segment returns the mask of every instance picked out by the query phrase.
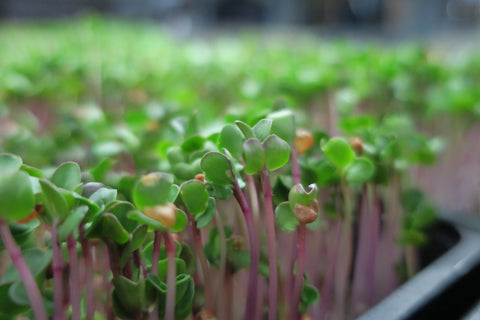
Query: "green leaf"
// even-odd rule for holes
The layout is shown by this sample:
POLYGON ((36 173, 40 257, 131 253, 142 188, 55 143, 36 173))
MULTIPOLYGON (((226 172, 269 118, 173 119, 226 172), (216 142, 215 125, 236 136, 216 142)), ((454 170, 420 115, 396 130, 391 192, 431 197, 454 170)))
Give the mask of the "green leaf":
POLYGON ((205 174, 207 180, 215 184, 220 185, 229 185, 233 182, 232 169, 230 162, 225 155, 218 152, 207 152, 202 158, 201 163, 201 167, 205 174))
POLYGON ((176 214, 177 212, 175 224, 170 230, 172 232, 179 232, 183 230, 186 226, 188 222, 187 216, 186 215, 182 210, 178 209, 177 208, 176 214))
POLYGON ((175 202, 180 192, 180 187, 177 185, 172 183, 168 200, 168 202, 173 203, 175 202))
MULTIPOLYGON (((177 270, 176 285, 176 298, 175 300, 176 304, 179 304, 183 298, 190 286, 190 282, 193 280, 190 275, 186 274, 185 272, 186 266, 181 272, 177 270)), ((182 261, 184 260, 179 260, 182 261)))
POLYGON ((253 128, 253 132, 254 130, 255 135, 260 141, 264 141, 270 134, 270 133, 272 126, 273 120, 269 119, 261 119, 253 128))
POLYGON ((172 171, 175 176, 179 179, 184 180, 192 179, 195 176, 196 172, 196 167, 194 164, 184 163, 177 163, 179 164, 172 165, 172 171))
POLYGON ((125 244, 130 238, 129 233, 124 229, 122 225, 116 217, 109 213, 107 213, 102 216, 101 225, 101 230, 102 238, 106 239, 110 239, 114 241, 119 244, 125 244))
POLYGON ((285 165, 288 161, 290 156, 290 147, 288 143, 275 135, 269 135, 262 144, 265 150, 266 156, 266 166, 269 171, 272 171, 280 168, 285 165))
POLYGON ((208 205, 205 211, 195 216, 196 225, 198 229, 201 229, 205 227, 210 223, 213 218, 215 214, 216 207, 216 203, 214 198, 210 197, 208 201, 208 205))
POLYGON ((10 174, 0 174, 0 217, 10 220, 18 220, 26 217, 32 213, 35 204, 35 200, 31 182, 28 175, 22 171, 18 171, 10 174))
POLYGON ((255 133, 251 127, 247 124, 241 121, 236 120, 235 123, 240 130, 243 134, 246 139, 254 138, 256 137, 255 133))
POLYGON ((396 242, 401 245, 405 245, 407 246, 412 245, 416 246, 421 245, 425 243, 427 239, 424 233, 417 229, 413 228, 409 229, 404 229, 400 230, 399 234, 397 237, 396 242))
POLYGON ((159 277, 152 274, 148 274, 147 279, 147 280, 152 286, 154 288, 158 291, 165 294, 167 292, 167 288, 166 284, 159 279, 159 277))
POLYGON ((148 217, 139 211, 137 210, 132 210, 134 211, 130 211, 127 215, 127 217, 140 223, 148 225, 150 227, 155 230, 168 231, 168 228, 160 222, 149 217, 148 217))
POLYGON ((187 126, 186 127, 186 134, 185 132, 186 137, 190 137, 190 136, 198 134, 200 131, 200 122, 197 109, 196 109, 190 117, 189 117, 187 126))
POLYGON ((286 110, 281 110, 273 113, 268 116, 268 118, 273 120, 271 131, 271 133, 276 135, 282 139, 290 143, 294 140, 296 133, 295 120, 295 116, 291 110, 285 109, 286 110))
POLYGON ((11 300, 16 304, 22 306, 30 306, 30 300, 27 293, 26 289, 23 283, 21 282, 16 282, 11 285, 9 289, 8 294, 11 300))
POLYGON ((418 207, 416 211, 412 212, 411 217, 411 227, 419 229, 421 229, 429 226, 436 221, 437 217, 436 211, 434 207, 427 203, 423 202, 418 206, 418 207))
POLYGON ((167 152, 167 158, 170 164, 173 165, 173 164, 182 163, 186 161, 185 157, 182 150, 179 146, 172 146, 174 147, 170 147, 167 152))
POLYGON ((299 225, 299 222, 296 217, 293 211, 288 202, 283 202, 276 207, 275 211, 275 215, 278 226, 285 232, 294 232, 299 225))
POLYGON ((224 148, 228 150, 232 155, 234 157, 238 159, 242 156, 242 144, 245 139, 245 137, 239 127, 231 124, 226 124, 222 129, 219 135, 217 144, 220 149, 224 148))
MULTIPOLYGON (((16 243, 21 247, 25 242, 29 240, 32 233, 40 224, 39 219, 34 219, 26 223, 22 223, 22 224, 10 221, 8 224, 12 235, 16 243)), ((0 237, 0 250, 4 250, 4 244, 0 237)))
POLYGON ((127 232, 131 232, 136 228, 138 224, 132 220, 127 217, 129 211, 136 209, 132 203, 124 201, 117 200, 113 200, 113 205, 109 206, 108 210, 107 211, 115 216, 119 221, 125 229, 127 232))
POLYGON ((89 198, 89 200, 97 205, 101 208, 105 207, 107 204, 115 200, 116 200, 117 194, 117 190, 113 189, 107 188, 102 187, 93 193, 89 198))
POLYGON ((64 220, 68 216, 69 210, 68 204, 65 198, 58 188, 48 181, 40 178, 39 182, 41 186, 42 190, 42 196, 44 200, 44 205, 50 214, 59 219, 64 220))
POLYGON ((315 170, 317 177, 317 184, 321 186, 327 186, 336 183, 340 180, 339 173, 335 166, 331 163, 328 159, 322 158, 313 166, 313 170, 315 170))
POLYGON ((243 145, 245 165, 245 173, 250 174, 254 174, 260 172, 265 166, 265 152, 261 142, 256 138, 251 138, 244 141, 243 145))
POLYGON ((53 184, 60 188, 72 191, 81 183, 81 173, 80 168, 77 163, 71 162, 67 162, 62 164, 57 168, 53 174, 51 179, 50 179, 53 184))
POLYGON ((353 160, 345 169, 345 177, 348 182, 353 183, 362 183, 366 182, 371 179, 374 175, 375 171, 375 167, 373 163, 368 159, 363 157, 360 157, 353 160))
POLYGON ((196 261, 196 257, 189 246, 188 245, 184 243, 181 247, 180 257, 184 262, 185 260, 186 268, 185 272, 191 275, 195 274, 196 269, 196 265, 195 267, 196 261))
POLYGON ((169 199, 171 190, 171 186, 173 183, 173 177, 169 174, 161 172, 153 172, 143 176, 135 185, 133 191, 133 199, 136 206, 141 210, 146 207, 152 207, 156 205, 166 205, 169 199))
POLYGON ((16 172, 21 168, 22 164, 22 159, 18 156, 12 154, 6 153, 0 153, 0 176, 2 176, 12 174, 16 172))
POLYGON ((184 319, 188 317, 192 312, 193 305, 192 304, 195 293, 195 287, 194 282, 191 276, 184 274, 177 276, 176 283, 177 291, 176 295, 175 316, 177 318, 184 319))
MULTIPOLYGON (((166 281, 167 277, 168 261, 168 259, 163 259, 159 261, 158 274, 158 278, 162 281, 166 281)), ((181 259, 177 258, 175 258, 176 266, 176 272, 177 276, 185 272, 186 270, 186 266, 185 262, 181 259)))
POLYGON ((194 216, 205 211, 208 205, 209 197, 208 193, 203 183, 197 180, 189 180, 181 185, 180 190, 181 195, 184 203, 190 213, 194 216))
POLYGON ((406 212, 409 213, 414 212, 424 200, 424 196, 422 192, 418 189, 414 188, 410 188, 403 191, 402 192, 400 196, 401 203, 406 212))
POLYGON ((309 284, 304 282, 303 286, 302 287, 301 297, 301 301, 299 305, 299 310, 301 314, 305 314, 308 310, 308 308, 316 302, 320 297, 318 290, 316 288, 309 284))
MULTIPOLYGON (((22 252, 23 256, 33 275, 35 276, 39 274, 45 270, 50 263, 52 258, 52 251, 50 250, 43 251, 37 248, 30 248, 32 249, 27 249, 22 252)), ((0 285, 21 281, 21 278, 15 266, 11 264, 6 271, 3 276, 0 282, 0 285)))
POLYGON ((140 248, 141 246, 144 242, 147 235, 148 230, 148 226, 146 225, 139 225, 131 234, 131 244, 130 251, 132 252, 140 248))
POLYGON ((189 154, 197 150, 199 150, 203 148, 205 142, 205 138, 197 135, 189 138, 182 143, 181 147, 184 153, 189 154))
POLYGON ((94 181, 105 181, 105 179, 109 170, 110 170, 114 167, 115 163, 114 159, 108 158, 104 158, 93 168, 90 171, 90 173, 93 177, 94 181))
POLYGON ((314 184, 309 185, 307 190, 304 189, 303 185, 298 184, 290 189, 288 197, 290 206, 293 211, 298 203, 309 207, 312 200, 316 199, 318 192, 318 187, 314 184))
POLYGON ((36 168, 23 164, 20 169, 21 170, 25 172, 32 178, 43 178, 45 177, 43 173, 43 172, 36 168))
POLYGON ((212 197, 219 200, 226 200, 230 198, 233 194, 233 187, 230 185, 223 186, 207 183, 206 185, 209 193, 211 197, 212 197))
POLYGON ((10 297, 9 292, 11 285, 7 284, 8 285, 4 285, 0 286, 0 318, 3 319, 9 319, 14 317, 12 316, 15 316, 28 310, 28 308, 14 303, 10 297))
POLYGON ((139 281, 138 283, 134 282, 123 276, 115 276, 112 281, 114 288, 114 293, 124 309, 128 312, 134 312, 142 308, 142 302, 144 298, 145 288, 145 281, 143 280, 139 281))
POLYGON ((354 152, 349 143, 343 138, 336 137, 331 139, 327 142, 323 148, 323 151, 328 159, 338 168, 342 170, 348 165, 352 162, 355 156, 354 152))
POLYGON ((88 206, 79 206, 81 207, 74 208, 65 220, 58 228, 58 239, 60 243, 66 240, 68 236, 76 230, 85 216, 88 210, 88 206))

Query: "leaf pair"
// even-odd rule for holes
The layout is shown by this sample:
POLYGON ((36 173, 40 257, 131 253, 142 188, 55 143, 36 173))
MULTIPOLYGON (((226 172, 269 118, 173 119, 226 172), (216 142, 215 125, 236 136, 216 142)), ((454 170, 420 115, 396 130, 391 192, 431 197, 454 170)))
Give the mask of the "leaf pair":
POLYGON ((341 175, 344 176, 347 181, 351 183, 363 183, 371 179, 375 172, 375 166, 370 160, 364 157, 356 157, 352 147, 350 145, 344 138, 336 137, 329 140, 322 148, 324 153, 330 162, 336 166, 339 170, 341 175))
POLYGON ((179 187, 173 183, 173 177, 169 174, 161 172, 152 172, 142 177, 135 185, 133 189, 133 199, 135 204, 140 211, 135 210, 127 214, 129 218, 148 225, 155 230, 178 232, 184 229, 187 223, 187 219, 184 213, 180 210, 176 208, 173 204, 179 193, 179 187))
POLYGON ((314 222, 317 218, 319 209, 317 200, 316 199, 318 192, 318 187, 314 184, 309 186, 308 190, 305 190, 303 186, 298 184, 290 189, 288 202, 284 202, 278 205, 276 209, 276 219, 279 226, 284 232, 294 232, 300 223, 307 224, 314 222))
POLYGON ((272 171, 280 168, 287 163, 290 155, 290 147, 288 143, 275 135, 270 135, 262 142, 256 138, 250 138, 243 142, 243 149, 245 165, 245 173, 250 174, 254 174, 260 172, 265 168, 270 171, 272 171))

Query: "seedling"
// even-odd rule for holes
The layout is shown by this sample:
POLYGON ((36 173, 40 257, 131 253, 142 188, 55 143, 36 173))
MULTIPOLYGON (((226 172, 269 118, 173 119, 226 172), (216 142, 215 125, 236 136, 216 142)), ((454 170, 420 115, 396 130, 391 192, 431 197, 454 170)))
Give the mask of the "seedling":
MULTIPOLYGON (((169 143, 157 165, 166 171, 154 171, 138 176, 116 172, 109 161, 103 161, 85 174, 76 163, 66 162, 56 168, 43 171, 24 165, 18 157, 2 153, 0 193, 10 195, 14 186, 23 200, 17 207, 15 197, 3 197, 2 222, 9 221, 10 229, 2 226, 2 238, 7 231, 20 245, 23 237, 42 224, 52 233, 51 243, 40 242, 39 246, 48 248, 37 268, 20 268, 21 277, 39 277, 46 283, 36 288, 25 285, 30 300, 21 299, 20 277, 8 282, 8 297, 20 308, 11 312, 22 313, 31 306, 36 318, 81 318, 92 319, 101 313, 106 316, 115 315, 124 319, 185 319, 193 314, 231 319, 243 309, 245 319, 252 319, 267 312, 270 320, 280 317, 295 319, 307 314, 319 319, 335 316, 339 319, 352 318, 374 303, 381 283, 394 283, 398 277, 393 268, 397 252, 405 257, 407 274, 412 276, 416 265, 414 247, 423 241, 422 229, 433 220, 433 209, 416 189, 401 189, 400 173, 409 161, 417 161, 424 152, 408 145, 410 134, 391 136, 385 134, 395 123, 362 130, 362 138, 330 137, 324 133, 297 129, 294 114, 288 110, 280 110, 260 119, 256 116, 231 123, 204 137, 193 118, 174 118, 175 136, 185 138, 177 144, 169 143), (96 283, 91 276, 99 268, 104 270, 101 284, 106 297, 104 306, 97 304, 96 283), (380 255, 391 268, 378 273, 376 262, 380 255), (240 270, 248 271, 246 285, 237 280, 243 276, 240 270), (113 183, 116 190, 98 182, 94 178, 113 183), (380 224, 380 215, 384 213, 387 219, 383 230, 380 224), (268 282, 268 295, 261 287, 264 277, 268 282), (52 308, 47 303, 51 286, 53 290, 52 308), (68 302, 63 291, 67 280, 69 284, 68 302), (240 304, 237 295, 246 297, 246 307, 240 304), (268 310, 264 310, 263 299, 268 296, 268 310), (68 279, 61 275, 68 265, 68 279), (191 231, 191 237, 186 236, 185 228, 191 231), (296 233, 296 238, 289 237, 286 233, 296 233), (80 243, 81 255, 76 252, 80 243), (409 213, 400 215, 401 209, 409 213)), ((24 266, 40 252, 25 249, 24 266)), ((7 250, 13 246, 6 237, 3 242, 7 250)))

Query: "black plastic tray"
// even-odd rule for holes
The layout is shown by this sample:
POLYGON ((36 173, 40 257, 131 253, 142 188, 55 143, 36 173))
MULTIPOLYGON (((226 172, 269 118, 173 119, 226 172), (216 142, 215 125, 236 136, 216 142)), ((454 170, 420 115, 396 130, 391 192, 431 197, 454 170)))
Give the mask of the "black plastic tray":
POLYGON ((440 242, 432 247, 426 249, 421 255, 424 263, 430 263, 416 275, 364 314, 357 318, 357 320, 425 320, 433 319, 466 320, 480 319, 480 304, 479 307, 478 318, 467 318, 476 314, 472 307, 480 301, 480 220, 478 216, 447 212, 440 212, 440 221, 439 228, 434 233, 440 242), (454 244, 438 257, 443 249, 450 244, 454 244))

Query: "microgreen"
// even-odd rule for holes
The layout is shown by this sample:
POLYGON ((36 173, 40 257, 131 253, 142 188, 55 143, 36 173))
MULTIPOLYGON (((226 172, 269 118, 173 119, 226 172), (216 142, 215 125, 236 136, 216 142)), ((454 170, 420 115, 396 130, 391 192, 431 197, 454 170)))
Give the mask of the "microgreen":
POLYGON ((422 48, 408 47, 393 50, 322 42, 322 50, 301 41, 292 49, 266 43, 259 48, 255 37, 180 44, 148 26, 124 24, 92 17, 70 23, 61 30, 44 24, 35 25, 35 37, 28 23, 20 30, 3 26, 0 43, 8 41, 10 50, 0 52, 1 82, 2 149, 18 155, 0 153, 0 248, 7 250, 13 260, 0 286, 0 319, 34 315, 35 319, 94 318, 113 315, 126 319, 182 319, 200 317, 223 319, 265 317, 276 320, 277 313, 291 317, 355 317, 398 284, 397 257, 405 257, 409 276, 415 272, 411 252, 426 239, 422 230, 434 220, 434 207, 419 190, 410 188, 410 165, 433 164, 443 143, 416 131, 416 124, 422 123, 422 132, 439 129, 446 114, 450 126, 460 125, 459 119, 478 118, 474 58, 446 66, 422 48), (280 101, 270 110, 272 98, 283 96, 292 106, 308 106, 309 110, 288 110, 280 101), (268 283, 268 311, 265 307, 264 290, 257 285, 263 275, 268 283), (113 35, 124 40, 112 47, 109 38, 113 35), (101 61, 102 77, 91 74, 101 61), (247 296, 246 307, 232 297, 247 296), (161 63, 149 63, 162 51, 161 63), (11 282, 14 265, 19 272, 11 282), (379 273, 375 261, 383 261, 379 273), (324 120, 326 129, 314 122, 324 120), (296 231, 295 237, 283 234, 296 231), (320 305, 314 306, 320 293, 320 305))

